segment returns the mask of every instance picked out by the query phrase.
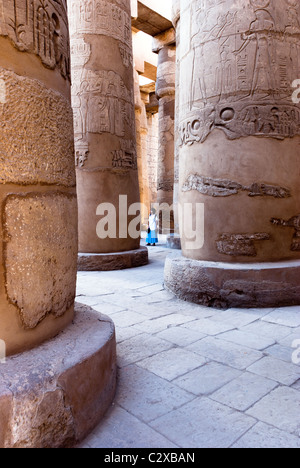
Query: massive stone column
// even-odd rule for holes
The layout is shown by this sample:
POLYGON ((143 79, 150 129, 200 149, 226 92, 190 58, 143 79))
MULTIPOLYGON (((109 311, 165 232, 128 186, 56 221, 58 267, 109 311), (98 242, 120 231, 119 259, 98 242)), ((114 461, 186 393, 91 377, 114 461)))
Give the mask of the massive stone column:
POLYGON ((77 187, 79 211, 79 269, 111 269, 144 264, 147 260, 147 250, 141 249, 139 233, 134 236, 127 228, 137 215, 128 214, 129 207, 140 202, 137 168, 132 47, 130 0, 106 0, 98 1, 69 0, 72 67, 72 104, 74 113, 75 133, 75 147, 77 170, 77 187), (105 217, 107 211, 103 204, 111 204, 106 228, 105 217))
POLYGON ((35 346, 64 328, 73 319, 76 276, 77 236, 77 211, 74 164, 74 147, 72 113, 70 102, 70 63, 68 37, 67 15, 64 3, 48 2, 47 7, 38 1, 33 3, 25 0, 0 1, 0 111, 1 115, 0 138, 0 168, 1 178, 0 192, 2 211, 1 225, 0 300, 0 338, 6 342, 7 354, 12 354, 35 346))
POLYGON ((293 0, 207 1, 181 2, 180 23, 180 99, 179 105, 180 151, 180 180, 181 230, 183 257, 167 261, 166 269, 166 285, 181 297, 206 305, 226 307, 233 306, 252 307, 300 304, 300 270, 299 215, 300 199, 299 171, 300 107, 292 99, 294 80, 300 77, 300 16, 299 3, 293 0))
POLYGON ((179 188, 179 145, 180 141, 179 122, 179 103, 180 63, 179 59, 180 51, 179 53, 180 43, 180 0, 173 0, 172 5, 172 21, 176 36, 176 59, 175 82, 175 107, 174 130, 174 175, 173 198, 174 226, 174 232, 167 237, 167 245, 168 247, 180 250, 181 248, 181 243, 179 229, 179 214, 178 210, 179 188))
POLYGON ((172 207, 173 203, 174 171, 174 131, 175 97, 175 64, 176 56, 175 33, 173 28, 155 37, 153 43, 153 51, 158 53, 158 65, 157 70, 156 93, 159 103, 159 140, 158 163, 158 184, 157 188, 158 192, 158 203, 162 208, 160 212, 160 232, 169 233, 174 231, 174 219, 173 210, 170 211, 167 207, 172 207))
POLYGON ((65 0, 0 0, 0 7, 0 199, 1 205, 0 258, 0 448, 32 448, 70 446, 82 438, 96 424, 111 401, 115 385, 115 341, 113 324, 97 314, 78 306, 74 313, 74 305, 77 269, 77 208, 74 159, 74 141, 70 86, 70 61, 67 13, 65 0), (101 374, 101 384, 90 380, 101 374))
POLYGON ((141 91, 139 83, 139 75, 135 70, 135 112, 136 134, 137 161, 140 197, 141 203, 141 228, 144 230, 148 228, 148 223, 150 202, 148 176, 147 153, 147 144, 148 126, 145 105, 148 95, 141 91))

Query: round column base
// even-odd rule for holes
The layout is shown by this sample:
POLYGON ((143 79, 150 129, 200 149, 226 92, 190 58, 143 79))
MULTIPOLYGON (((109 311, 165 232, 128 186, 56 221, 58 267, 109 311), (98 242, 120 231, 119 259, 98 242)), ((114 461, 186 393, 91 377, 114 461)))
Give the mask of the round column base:
POLYGON ((107 316, 97 313, 87 306, 77 304, 74 322, 53 339, 34 349, 6 359, 6 362, 0 364, 1 381, 0 386, 0 448, 59 448, 72 447, 85 438, 88 434, 100 421, 114 398, 116 386, 116 345, 114 324, 107 316))
POLYGON ((181 250, 181 240, 179 235, 175 234, 171 234, 167 236, 166 244, 168 248, 176 250, 181 250))
POLYGON ((90 253, 78 253, 78 271, 106 271, 119 270, 144 266, 148 264, 148 249, 145 247, 140 247, 139 249, 130 251, 111 253, 96 254, 90 253))
POLYGON ((166 259, 165 270, 165 287, 181 299, 206 306, 225 309, 234 307, 241 308, 258 308, 291 306, 300 304, 300 261, 291 261, 272 263, 246 264, 232 264, 191 260, 177 253, 173 253, 166 259))

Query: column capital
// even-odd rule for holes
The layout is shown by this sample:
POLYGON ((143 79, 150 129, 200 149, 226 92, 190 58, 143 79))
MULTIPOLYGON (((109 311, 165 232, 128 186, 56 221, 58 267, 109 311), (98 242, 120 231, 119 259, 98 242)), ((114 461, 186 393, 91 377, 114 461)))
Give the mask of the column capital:
POLYGON ((175 30, 173 27, 153 37, 152 48, 153 53, 158 53, 165 47, 173 45, 173 46, 176 45, 176 37, 175 30))

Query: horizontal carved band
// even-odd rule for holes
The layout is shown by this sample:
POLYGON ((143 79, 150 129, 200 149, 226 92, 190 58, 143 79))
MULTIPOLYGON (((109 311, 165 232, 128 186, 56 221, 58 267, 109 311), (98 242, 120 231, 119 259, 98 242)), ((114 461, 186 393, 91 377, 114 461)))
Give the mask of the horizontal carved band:
POLYGON ((276 198, 287 198, 291 196, 291 194, 289 190, 283 187, 261 183, 254 183, 249 186, 244 186, 236 182, 225 179, 215 179, 201 176, 197 174, 191 174, 181 189, 185 192, 196 190, 200 193, 208 196, 217 197, 226 197, 238 194, 238 193, 243 191, 248 192, 248 197, 265 196, 270 196, 276 198))

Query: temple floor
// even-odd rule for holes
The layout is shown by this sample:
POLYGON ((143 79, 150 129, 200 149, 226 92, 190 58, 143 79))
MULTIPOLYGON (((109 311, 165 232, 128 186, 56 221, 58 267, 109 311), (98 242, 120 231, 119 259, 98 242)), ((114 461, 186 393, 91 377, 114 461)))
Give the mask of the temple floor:
POLYGON ((89 305, 95 310, 111 317, 116 326, 118 363, 118 386, 115 399, 105 418, 81 444, 79 448, 194 448, 198 447, 277 448, 300 448, 300 363, 300 307, 292 307, 272 309, 231 309, 224 311, 207 308, 181 301, 165 290, 163 284, 164 261, 170 250, 166 249, 163 236, 156 247, 149 247, 149 265, 135 269, 110 272, 78 272, 77 302, 89 305))

